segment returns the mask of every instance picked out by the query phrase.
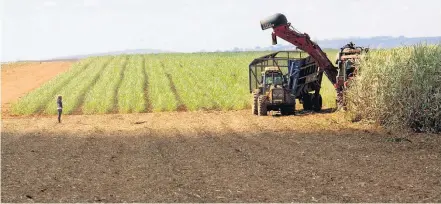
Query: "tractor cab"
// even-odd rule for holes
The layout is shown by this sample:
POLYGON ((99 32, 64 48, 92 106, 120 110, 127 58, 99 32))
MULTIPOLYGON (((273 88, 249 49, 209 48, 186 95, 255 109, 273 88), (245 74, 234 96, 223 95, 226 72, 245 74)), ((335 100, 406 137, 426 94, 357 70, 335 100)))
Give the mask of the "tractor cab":
POLYGON ((266 88, 275 87, 273 88, 281 87, 279 88, 283 87, 284 81, 284 76, 283 74, 278 67, 266 67, 263 73, 262 74, 263 79, 262 80, 263 83, 262 84, 266 88))
POLYGON ((265 67, 264 71, 262 73, 262 83, 261 85, 262 93, 267 93, 268 98, 268 102, 272 104, 280 104, 285 102, 285 94, 288 94, 288 92, 285 92, 284 87, 285 87, 285 83, 284 76, 282 72, 279 68, 274 66, 269 66, 271 67, 265 67))

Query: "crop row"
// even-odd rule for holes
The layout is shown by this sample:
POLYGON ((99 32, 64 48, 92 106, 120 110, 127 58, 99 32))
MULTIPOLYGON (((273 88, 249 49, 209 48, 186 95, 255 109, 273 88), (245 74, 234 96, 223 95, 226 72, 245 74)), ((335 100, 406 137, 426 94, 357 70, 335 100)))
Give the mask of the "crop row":
MULTIPOLYGON (((144 71, 145 64, 143 55, 131 55, 124 71, 120 89, 119 87, 117 96, 118 106, 118 112, 123 113, 144 112, 146 108, 145 92, 144 88, 146 83, 144 71)), ((113 100, 112 98, 107 100, 113 100)))

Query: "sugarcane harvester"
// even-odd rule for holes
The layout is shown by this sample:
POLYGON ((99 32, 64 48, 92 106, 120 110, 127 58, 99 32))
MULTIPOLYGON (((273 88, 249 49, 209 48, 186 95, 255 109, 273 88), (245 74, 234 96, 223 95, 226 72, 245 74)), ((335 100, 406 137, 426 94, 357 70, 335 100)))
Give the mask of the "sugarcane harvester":
POLYGON ((359 46, 355 46, 355 45, 352 41, 346 45, 340 48, 340 50, 337 55, 335 64, 337 65, 339 72, 337 79, 337 83, 335 86, 337 89, 337 104, 338 108, 346 108, 346 100, 344 92, 349 88, 351 82, 355 77, 358 73, 359 69, 360 61, 362 59, 366 56, 365 54, 369 52, 369 48, 359 46))
POLYGON ((250 90, 253 94, 253 113, 259 115, 266 115, 266 113, 260 113, 265 111, 265 103, 268 110, 280 109, 283 115, 283 109, 291 109, 286 107, 295 106, 295 99, 298 99, 303 105, 304 109, 317 111, 321 110, 322 99, 320 94, 321 80, 324 73, 334 86, 337 93, 337 106, 342 106, 342 94, 347 78, 344 71, 341 70, 343 66, 334 66, 323 50, 316 43, 312 41, 307 33, 301 33, 292 27, 283 14, 278 13, 260 21, 261 29, 264 30, 272 28, 272 45, 277 44, 277 37, 278 37, 296 46, 296 48, 306 52, 309 56, 305 58, 294 59, 277 57, 277 53, 266 56, 266 62, 261 59, 260 60, 262 75, 268 76, 270 70, 274 70, 274 68, 265 67, 261 64, 272 64, 279 68, 279 74, 284 75, 287 81, 287 85, 283 85, 285 92, 290 93, 287 101, 278 106, 274 98, 273 89, 264 82, 265 76, 260 81, 256 69, 257 65, 255 61, 260 59, 256 59, 250 64, 250 90), (288 70, 285 75, 280 67, 281 61, 286 60, 288 70), (311 70, 312 64, 316 65, 315 70, 311 70), (257 88, 253 88, 252 84, 256 84, 257 88), (253 82, 252 76, 254 76, 256 82, 253 82))

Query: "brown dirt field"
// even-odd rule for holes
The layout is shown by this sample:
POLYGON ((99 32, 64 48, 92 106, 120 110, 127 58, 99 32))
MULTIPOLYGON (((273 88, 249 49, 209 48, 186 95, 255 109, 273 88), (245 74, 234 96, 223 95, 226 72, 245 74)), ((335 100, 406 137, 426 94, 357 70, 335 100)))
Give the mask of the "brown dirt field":
POLYGON ((441 135, 409 133, 405 135, 388 132, 372 124, 347 122, 340 113, 308 114, 284 117, 256 117, 248 110, 224 112, 186 112, 98 115, 77 115, 63 116, 63 123, 58 124, 55 117, 10 118, 2 120, 1 151, 1 184, 2 202, 441 202, 441 135), (406 137, 412 142, 392 142, 387 138, 406 137))
POLYGON ((73 62, 40 62, 18 63, 8 64, 2 65, 1 70, 1 86, 2 116, 8 116, 10 104, 12 102, 14 102, 27 93, 33 89, 37 88, 57 75, 68 70, 71 66, 73 62))

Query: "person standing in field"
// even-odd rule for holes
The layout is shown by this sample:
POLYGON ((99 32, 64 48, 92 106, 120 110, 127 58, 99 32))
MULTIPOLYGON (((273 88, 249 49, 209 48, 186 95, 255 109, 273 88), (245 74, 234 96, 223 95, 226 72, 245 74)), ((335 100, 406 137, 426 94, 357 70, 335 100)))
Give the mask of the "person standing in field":
POLYGON ((62 97, 60 94, 57 98, 57 102, 58 118, 58 122, 61 123, 61 117, 63 105, 62 104, 62 97))

